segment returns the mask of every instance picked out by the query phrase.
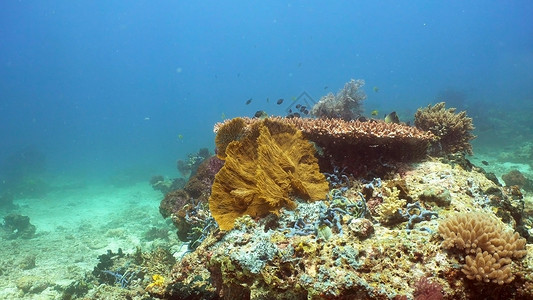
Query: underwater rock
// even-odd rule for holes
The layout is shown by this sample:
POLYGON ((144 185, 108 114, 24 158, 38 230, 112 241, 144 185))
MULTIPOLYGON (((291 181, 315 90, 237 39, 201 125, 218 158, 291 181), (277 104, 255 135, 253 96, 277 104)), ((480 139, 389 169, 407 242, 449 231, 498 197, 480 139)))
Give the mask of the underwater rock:
POLYGON ((374 233, 374 229, 373 225, 371 221, 367 219, 352 219, 352 220, 349 224, 348 222, 348 227, 354 234, 356 236, 361 239, 365 239, 369 237, 370 235, 374 233))
POLYGON ((6 239, 15 239, 19 238, 26 239, 30 239, 34 237, 36 231, 36 227, 30 223, 30 219, 28 216, 24 216, 17 214, 11 214, 4 217, 4 222, 2 227, 4 232, 3 237, 6 239))
MULTIPOLYGON (((498 211, 507 212, 513 220, 512 214, 521 214, 518 208, 511 213, 512 201, 519 201, 516 192, 504 190, 475 169, 470 171, 434 161, 416 164, 393 180, 360 181, 353 178, 345 189, 333 189, 325 201, 306 202, 295 199, 296 206, 293 210, 281 209, 279 214, 257 219, 246 216, 237 219, 234 228, 226 232, 212 231, 195 249, 186 254, 174 267, 170 281, 166 283, 165 298, 181 299, 212 299, 243 298, 250 299, 399 299, 415 295, 443 295, 448 299, 474 299, 482 290, 485 296, 494 293, 496 289, 514 291, 513 297, 533 298, 533 291, 523 287, 533 286, 533 278, 526 274, 533 273, 533 248, 529 243, 525 249, 528 254, 513 269, 514 280, 496 288, 492 285, 472 282, 457 267, 459 263, 464 264, 464 257, 451 255, 441 247, 438 231, 439 222, 453 212, 466 213, 482 211, 494 218, 498 211), (386 197, 401 198, 397 182, 403 182, 404 198, 416 199, 427 190, 434 189, 427 195, 428 203, 406 202, 398 207, 404 217, 396 224, 384 226, 369 214, 360 214, 361 209, 351 210, 367 197, 386 197), (496 209, 490 202, 503 200, 505 205, 496 209), (328 239, 320 236, 321 228, 329 228, 328 239), (432 277, 425 282, 418 282, 428 276, 432 277), (443 205, 425 206, 435 202, 443 205)), ((529 222, 523 222, 524 230, 532 230, 529 222)), ((503 228, 511 229, 512 225, 502 223, 503 228)), ((511 277, 501 277, 508 282, 511 277)))
POLYGON ((450 205, 452 200, 451 197, 450 193, 447 189, 440 187, 436 187, 425 190, 424 191, 424 192, 418 196, 419 200, 423 202, 432 202, 439 206, 444 207, 446 207, 450 205))
POLYGON ((32 275, 28 276, 25 276, 21 277, 16 281, 16 285, 18 289, 19 289, 25 294, 38 294, 48 288, 51 284, 44 279, 40 277, 36 276, 30 276, 32 275))
POLYGON ((515 185, 525 190, 526 191, 533 191, 533 180, 527 178, 518 170, 512 170, 508 173, 501 176, 507 187, 508 186, 513 186, 515 185))

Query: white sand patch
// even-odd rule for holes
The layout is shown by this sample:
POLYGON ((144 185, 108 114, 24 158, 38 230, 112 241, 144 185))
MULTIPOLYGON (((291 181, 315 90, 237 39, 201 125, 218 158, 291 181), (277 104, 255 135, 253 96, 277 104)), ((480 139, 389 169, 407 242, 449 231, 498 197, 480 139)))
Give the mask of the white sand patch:
MULTIPOLYGON (((158 244, 179 245, 174 227, 159 214, 159 203, 163 196, 160 192, 153 190, 147 182, 128 187, 96 186, 52 192, 42 199, 24 199, 14 201, 20 208, 11 212, 31 217, 30 221, 37 229, 35 238, 30 239, 0 240, 1 245, 0 250, 0 299, 58 299, 62 294, 53 287, 58 286, 65 287, 73 281, 82 279, 86 273, 91 272, 98 262, 97 256, 105 254, 108 249, 117 252, 118 248, 122 248, 125 254, 135 252, 136 247, 140 247, 145 251, 153 249, 158 244), (168 229, 170 241, 166 242, 161 240, 145 241, 144 234, 153 227, 168 229), (23 269, 24 264, 35 259, 35 267, 23 269), (22 292, 23 288, 31 291, 22 292)), ((0 211, 0 217, 6 216, 7 212, 0 211)))

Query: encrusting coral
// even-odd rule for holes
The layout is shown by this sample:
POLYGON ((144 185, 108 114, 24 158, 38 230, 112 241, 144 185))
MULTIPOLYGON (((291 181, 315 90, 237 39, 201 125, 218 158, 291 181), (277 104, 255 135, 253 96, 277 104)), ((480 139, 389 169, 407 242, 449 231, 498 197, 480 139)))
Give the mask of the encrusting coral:
MULTIPOLYGON (((228 230, 233 228, 235 219, 244 215, 249 215, 253 217, 260 217, 270 213, 278 213, 282 207, 291 208, 296 206, 290 196, 297 196, 306 200, 313 200, 324 199, 328 191, 329 187, 324 175, 320 173, 312 144, 304 139, 301 132, 292 126, 273 120, 266 119, 253 125, 250 131, 239 139, 229 143, 224 151, 225 161, 224 167, 217 173, 209 200, 209 207, 213 216, 222 230, 228 230)), ((227 128, 221 127, 219 134, 226 132, 227 128)), ((230 122, 231 127, 235 124, 230 122)))
POLYGON ((456 108, 445 109, 445 102, 440 102, 433 106, 429 105, 425 108, 419 108, 415 114, 414 123, 416 127, 422 130, 431 132, 438 137, 442 152, 446 154, 460 152, 466 152, 472 154, 472 148, 470 141, 476 137, 471 133, 474 128, 471 118, 467 116, 465 111, 455 114, 456 108))
POLYGON ((510 266, 512 258, 517 259, 524 257, 527 253, 525 249, 526 240, 517 233, 513 233, 507 229, 503 222, 499 221, 487 214, 478 212, 457 214, 441 222, 439 226, 439 233, 444 239, 442 246, 447 249, 454 247, 464 251, 467 255, 466 259, 466 263, 462 271, 469 279, 486 282, 493 282, 501 285, 513 281, 514 277, 511 270, 510 266))

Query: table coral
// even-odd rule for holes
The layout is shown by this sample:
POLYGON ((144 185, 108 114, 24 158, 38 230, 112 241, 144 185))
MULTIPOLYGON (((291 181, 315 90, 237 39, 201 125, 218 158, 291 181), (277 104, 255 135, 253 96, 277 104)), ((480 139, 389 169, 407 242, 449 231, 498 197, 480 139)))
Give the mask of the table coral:
MULTIPOLYGON (((322 171, 332 173, 337 166, 354 175, 360 175, 371 170, 377 176, 395 170, 397 162, 404 162, 417 161, 426 156, 430 142, 436 141, 437 137, 429 131, 425 131, 403 124, 387 123, 375 120, 365 122, 356 120, 347 121, 339 119, 284 118, 278 117, 270 117, 266 119, 283 124, 293 126, 302 131, 303 137, 313 142, 319 150, 318 154, 319 164, 322 171)), ((254 125, 262 120, 255 118, 242 118, 237 121, 229 120, 215 124, 214 131, 218 133, 221 129, 226 140, 233 136, 238 136, 253 130, 254 125), (240 131, 231 130, 232 134, 227 134, 228 130, 227 126, 234 128, 240 128, 240 131), (234 126, 236 122, 240 126, 234 126), (241 126, 243 121, 245 126, 241 126)))

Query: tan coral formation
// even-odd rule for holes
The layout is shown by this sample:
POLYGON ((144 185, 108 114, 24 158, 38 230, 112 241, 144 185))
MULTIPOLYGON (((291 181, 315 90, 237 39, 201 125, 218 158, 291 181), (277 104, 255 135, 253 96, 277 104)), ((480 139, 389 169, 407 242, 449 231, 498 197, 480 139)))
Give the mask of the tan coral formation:
MULTIPOLYGON (((403 140, 404 142, 421 143, 437 140, 437 137, 433 133, 402 124, 391 123, 387 123, 380 121, 372 121, 364 122, 356 120, 346 121, 339 119, 331 119, 327 118, 323 119, 297 118, 269 117, 270 120, 277 121, 294 126, 303 132, 306 137, 313 141, 328 140, 342 140, 348 143, 365 143, 383 144, 393 140, 403 140)), ((214 125, 214 132, 217 133, 225 125, 235 122, 231 119, 214 125)), ((247 127, 262 120, 260 118, 242 118, 247 127)))
POLYGON ((445 109, 445 102, 440 102, 433 106, 429 105, 425 108, 418 109, 416 113, 414 122, 415 126, 421 130, 428 131, 439 137, 439 141, 442 148, 442 152, 448 154, 448 153, 465 152, 472 154, 472 147, 470 143, 476 136, 471 133, 474 128, 471 117, 467 117, 465 110, 456 114, 456 108, 445 109))
POLYGON ((487 282, 493 282, 501 285, 513 281, 514 277, 510 267, 513 258, 518 259, 523 257, 528 253, 525 249, 526 240, 520 237, 518 233, 513 233, 500 221, 485 213, 475 212, 471 213, 458 213, 441 222, 439 226, 439 233, 444 239, 442 246, 447 249, 454 248, 464 250, 467 255, 466 259, 466 263, 462 271, 469 279, 487 282))
MULTIPOLYGON (((361 174, 370 169, 378 176, 385 173, 387 164, 391 165, 395 162, 417 161, 426 156, 431 141, 435 141, 437 137, 430 132, 426 132, 403 124, 386 123, 382 121, 373 121, 363 122, 355 120, 349 121, 338 119, 285 118, 279 117, 271 117, 266 119, 295 127, 302 131, 304 137, 315 143, 319 150, 319 164, 323 172, 331 172, 334 166, 346 166, 346 171, 354 175, 361 174)), ((261 119, 242 118, 246 125, 241 131, 245 132, 251 128, 261 119)), ((233 121, 229 120, 215 125, 214 131, 218 132, 223 126, 233 121)))

